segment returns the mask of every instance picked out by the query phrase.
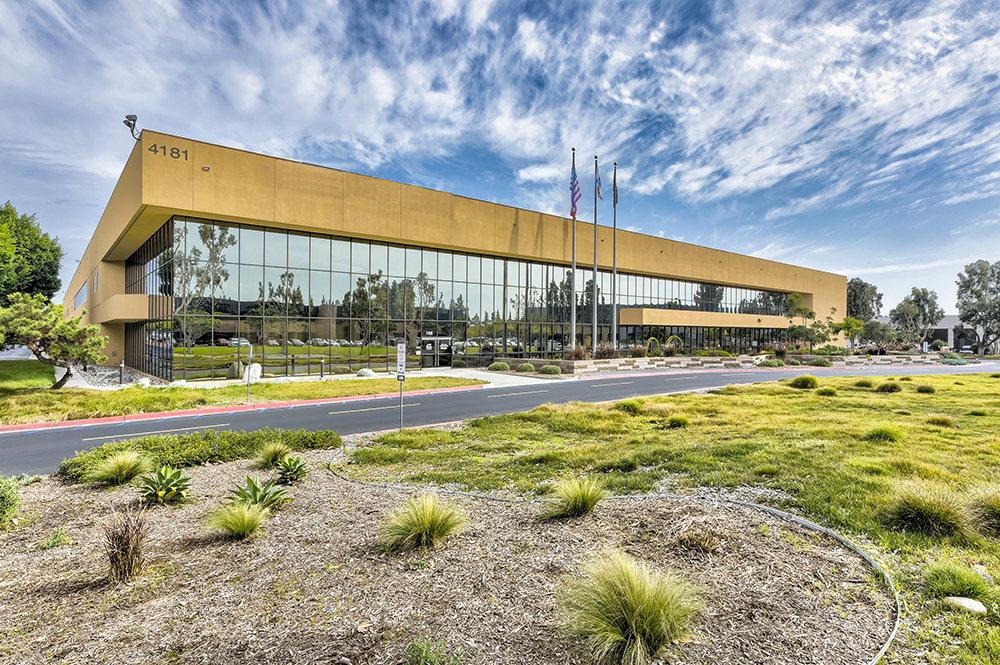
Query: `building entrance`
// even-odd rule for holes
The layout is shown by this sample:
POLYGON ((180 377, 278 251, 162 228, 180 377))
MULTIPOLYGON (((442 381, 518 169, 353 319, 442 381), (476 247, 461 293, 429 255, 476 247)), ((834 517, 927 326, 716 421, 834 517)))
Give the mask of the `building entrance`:
POLYGON ((453 345, 453 337, 430 336, 428 337, 422 337, 420 341, 421 359, 421 367, 439 367, 443 366, 448 367, 452 365, 453 345))

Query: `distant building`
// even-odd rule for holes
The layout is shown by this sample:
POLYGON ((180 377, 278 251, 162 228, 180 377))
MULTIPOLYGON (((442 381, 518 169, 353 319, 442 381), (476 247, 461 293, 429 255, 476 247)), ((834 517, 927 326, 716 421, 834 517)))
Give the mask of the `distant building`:
MULTIPOLYGON (((224 377, 234 359, 265 358, 265 373, 286 374, 345 368, 387 369, 395 364, 393 344, 405 340, 413 364, 448 364, 458 356, 475 366, 498 354, 531 357, 559 353, 572 342, 586 343, 593 334, 593 223, 577 222, 578 275, 571 277, 571 219, 147 131, 138 140, 66 293, 66 317, 87 310, 83 323, 98 323, 109 340, 106 351, 111 365, 123 358, 133 368, 166 379, 224 377), (577 309, 577 330, 569 329, 573 303, 577 309)), ((621 341, 641 343, 677 336, 686 348, 717 348, 739 353, 763 347, 789 326, 786 295, 797 291, 821 319, 833 308, 846 313, 846 277, 626 231, 618 231, 617 309, 612 306, 612 228, 603 225, 598 229, 597 340, 608 341, 615 324, 621 341)))

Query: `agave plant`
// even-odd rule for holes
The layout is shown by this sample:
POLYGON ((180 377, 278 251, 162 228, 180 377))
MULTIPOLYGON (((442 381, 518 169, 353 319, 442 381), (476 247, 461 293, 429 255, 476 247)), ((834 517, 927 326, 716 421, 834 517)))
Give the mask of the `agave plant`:
POLYGON ((280 507, 284 503, 293 499, 285 496, 286 490, 276 487, 273 479, 262 485, 259 481, 247 475, 245 487, 235 483, 230 492, 235 496, 231 498, 235 501, 257 506, 267 509, 280 507))
POLYGON ((300 457, 286 457, 278 463, 278 481, 282 484, 290 484, 304 477, 307 472, 307 462, 300 457))
POLYGON ((139 479, 143 486, 139 488, 140 493, 146 500, 161 503, 167 503, 186 499, 191 478, 183 475, 181 469, 175 469, 169 465, 164 465, 157 468, 155 474, 144 476, 139 479))

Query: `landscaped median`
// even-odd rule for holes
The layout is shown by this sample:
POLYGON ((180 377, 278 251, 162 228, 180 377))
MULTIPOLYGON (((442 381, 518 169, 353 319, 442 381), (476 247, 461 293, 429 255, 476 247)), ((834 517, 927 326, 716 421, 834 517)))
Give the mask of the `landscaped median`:
MULTIPOLYGON (((102 391, 72 388, 50 390, 41 388, 52 384, 52 369, 35 361, 2 361, 0 369, 0 426, 56 422, 221 407, 235 407, 246 404, 247 387, 240 384, 217 388, 176 387, 168 388, 145 388, 133 386, 111 391, 102 391)), ((398 393, 400 383, 394 377, 386 378, 252 384, 250 404, 260 407, 268 404, 398 393)), ((485 381, 458 378, 409 376, 402 386, 406 392, 485 385, 485 381)))
POLYGON ((859 543, 889 572, 905 604, 898 637, 884 662, 1000 665, 1000 592, 992 580, 1000 571, 1000 413, 996 396, 1000 374, 949 376, 837 378, 801 376, 779 382, 601 404, 546 405, 526 413, 489 417, 439 429, 410 430, 342 439, 332 432, 205 433, 111 443, 63 463, 62 476, 101 484, 65 486, 51 478, 19 489, 22 503, 14 530, 0 537, 0 554, 12 583, 0 588, 0 604, 25 610, 0 616, 0 657, 26 654, 35 661, 55 653, 68 662, 90 662, 93 649, 121 661, 200 658, 220 662, 369 661, 378 655, 401 661, 412 649, 465 650, 461 663, 586 661, 615 634, 589 623, 592 609, 601 623, 615 595, 580 587, 582 579, 600 580, 603 562, 621 562, 608 584, 684 586, 676 613, 691 622, 634 662, 758 662, 867 663, 887 638, 896 615, 891 596, 860 558, 826 537, 717 499, 732 498, 768 504, 818 523, 859 543), (124 477, 108 462, 115 453, 138 453, 151 464, 181 466, 191 476, 190 491, 174 510, 149 504, 149 565, 128 585, 110 584, 99 524, 138 501, 142 486, 109 487, 102 479, 124 477), (408 502, 410 496, 437 491, 457 530, 415 548, 387 543, 384 528, 410 506, 429 525, 438 501, 408 502), (309 464, 310 473, 285 493, 266 484, 280 444, 309 464), (555 510, 545 499, 584 499, 585 510, 555 510), (982 615, 957 608, 947 597, 966 597, 982 615), (251 522, 233 508, 258 503, 251 522), (166 623, 148 608, 162 608, 179 620, 166 623), (502 496, 498 500, 453 493, 472 490, 502 496), (89 621, 115 630, 88 631, 89 621))

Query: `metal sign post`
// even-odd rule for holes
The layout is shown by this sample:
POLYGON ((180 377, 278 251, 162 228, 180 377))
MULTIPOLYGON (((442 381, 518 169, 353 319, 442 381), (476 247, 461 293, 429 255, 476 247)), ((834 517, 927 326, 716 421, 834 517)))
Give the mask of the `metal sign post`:
POLYGON ((397 380, 399 381, 400 393, 399 424, 399 430, 401 431, 403 427, 403 383, 405 380, 406 358, 406 341, 397 343, 397 380))

